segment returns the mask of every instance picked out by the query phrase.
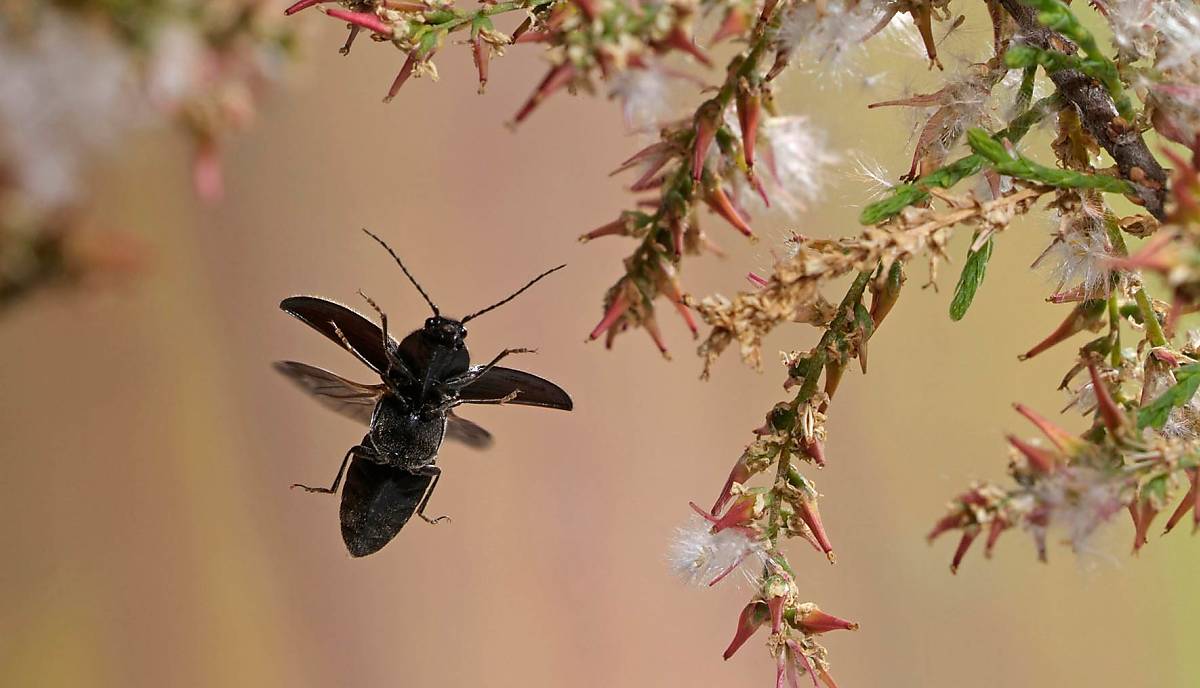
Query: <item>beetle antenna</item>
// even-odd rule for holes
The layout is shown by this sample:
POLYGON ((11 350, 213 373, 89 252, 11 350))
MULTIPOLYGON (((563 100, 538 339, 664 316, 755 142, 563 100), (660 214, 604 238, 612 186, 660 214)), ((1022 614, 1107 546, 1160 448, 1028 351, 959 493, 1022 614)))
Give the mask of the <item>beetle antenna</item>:
POLYGON ((364 232, 371 237, 387 250, 413 285, 414 285, 424 299, 431 308, 435 316, 440 316, 439 310, 422 287, 407 269, 400 258, 396 253, 386 242, 366 228, 362 228, 364 232))
POLYGON ((525 285, 509 296, 494 304, 477 312, 462 318, 460 322, 464 324, 469 321, 501 306, 511 301, 545 277, 567 266, 563 264, 550 269, 540 274, 525 285))

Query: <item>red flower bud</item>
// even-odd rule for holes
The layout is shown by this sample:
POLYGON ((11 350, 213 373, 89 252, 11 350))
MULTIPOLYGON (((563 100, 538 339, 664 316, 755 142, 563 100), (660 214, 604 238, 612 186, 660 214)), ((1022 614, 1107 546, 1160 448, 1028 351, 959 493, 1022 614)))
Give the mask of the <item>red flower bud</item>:
POLYGON ((803 449, 809 458, 820 467, 825 467, 826 461, 822 445, 816 438, 809 438, 804 442, 803 449))
POLYGON ((784 608, 786 601, 785 597, 776 595, 769 598, 767 602, 772 625, 772 633, 779 633, 782 629, 783 622, 784 608))
POLYGON ((837 560, 834 555, 832 546, 823 526, 815 497, 811 498, 806 494, 800 501, 800 517, 812 532, 822 550, 826 555, 831 564, 837 560))
POLYGON ((572 81, 576 74, 576 67, 567 61, 551 68, 528 99, 514 117, 514 124, 520 124, 543 101, 552 94, 572 81))
POLYGON ((1051 452, 1024 441, 1014 435, 1008 435, 1007 438, 1010 444, 1024 456, 1032 468, 1041 473, 1048 474, 1055 470, 1056 458, 1051 452))
POLYGON ((707 190, 705 201, 710 208, 745 236, 752 237, 753 231, 734 206, 719 184, 714 184, 707 190))
POLYGON ((1091 327, 1099 323, 1106 307, 1106 301, 1099 299, 1082 302, 1073 308, 1071 312, 1063 322, 1048 336, 1025 353, 1019 356, 1019 360, 1027 360, 1066 340, 1075 334, 1091 327))
POLYGON ((471 40, 473 60, 477 69, 479 85, 478 91, 480 94, 484 93, 488 79, 489 69, 490 47, 486 42, 477 36, 471 40))
POLYGON ((706 67, 712 67, 712 62, 705 52, 695 44, 694 40, 684 32, 681 27, 677 26, 665 37, 661 44, 667 48, 679 50, 690 55, 706 67))
POLYGON ((386 103, 390 103, 395 97, 403 86, 411 76, 418 60, 416 51, 409 53, 401 69, 398 73, 383 100, 386 103))
POLYGON ((859 624, 825 613, 814 605, 801 605, 796 614, 795 625, 807 634, 819 634, 835 630, 858 630, 859 624))
POLYGON ((1101 377, 1095 362, 1089 362, 1088 367, 1101 418, 1110 433, 1115 434, 1122 430, 1126 421, 1125 413, 1113 398, 1105 382, 1101 377))
POLYGON ((702 177, 708 151, 714 141, 723 111, 721 104, 715 100, 709 100, 700 106, 696 113, 693 124, 694 134, 692 164, 691 168, 693 180, 698 183, 702 177))
POLYGON ((738 82, 736 105, 737 113, 742 134, 744 158, 749 169, 753 169, 755 146, 761 110, 761 97, 757 90, 751 89, 747 81, 743 79, 738 82))
POLYGON ((1189 489, 1171 516, 1166 524, 1163 534, 1169 533, 1188 511, 1193 511, 1195 520, 1200 523, 1200 499, 1197 498, 1197 480, 1198 472, 1196 468, 1188 470, 1190 485, 1189 489))
POLYGON ((1084 444, 1080 439, 1067 431, 1055 425, 1045 418, 1031 409, 1021 404, 1014 404, 1015 410, 1036 425, 1041 432, 1062 452, 1068 454, 1074 454, 1083 448, 1084 444))
POLYGON ((688 502, 692 509, 713 524, 713 532, 718 533, 729 528, 735 528, 745 530, 750 528, 756 514, 756 508, 758 504, 758 496, 749 494, 743 494, 736 499, 725 514, 719 517, 713 514, 706 512, 693 502, 688 502))
POLYGON ((985 557, 990 559, 992 555, 994 547, 999 537, 1010 525, 1004 518, 996 517, 990 524, 988 535, 985 544, 985 557))
POLYGON ((648 311, 641 319, 641 326, 650 336, 663 357, 669 361, 671 357, 663 339, 655 317, 653 311, 648 311))
POLYGON ((724 16, 721 24, 710 40, 710 46, 714 45, 727 38, 739 36, 745 33, 749 28, 747 19, 747 15, 740 7, 734 6, 727 10, 724 16))
POLYGON ((719 496, 712 508, 710 513, 715 515, 721 511, 732 497, 731 489, 734 484, 745 484, 751 475, 748 467, 743 457, 738 460, 731 470, 719 496))
POLYGON ((626 218, 623 216, 615 220, 588 232, 580 236, 580 241, 584 242, 604 236, 628 235, 629 224, 626 218))
POLYGON ((723 659, 727 660, 732 657, 770 616, 768 605, 760 600, 754 600, 744 608, 739 616, 737 628, 733 639, 723 654, 723 659))
POLYGON ((889 269, 886 275, 880 280, 873 280, 869 286, 872 295, 870 313, 875 329, 879 327, 899 298, 905 278, 902 265, 898 260, 889 269))
POLYGON ((1148 534, 1151 523, 1157 515, 1159 510, 1150 499, 1143 499, 1140 503, 1136 500, 1129 505, 1130 512, 1135 528, 1133 553, 1137 554, 1148 541, 1148 534))
POLYGON ((956 573, 965 555, 973 542, 980 533, 980 528, 977 524, 963 528, 963 532, 953 557, 950 569, 952 574, 956 573))

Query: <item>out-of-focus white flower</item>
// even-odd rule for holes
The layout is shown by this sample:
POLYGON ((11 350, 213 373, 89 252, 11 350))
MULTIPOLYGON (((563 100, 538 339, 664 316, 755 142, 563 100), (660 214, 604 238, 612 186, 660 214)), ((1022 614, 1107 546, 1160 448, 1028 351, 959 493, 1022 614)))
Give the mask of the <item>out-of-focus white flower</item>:
POLYGON ((160 30, 156 37, 151 53, 147 73, 146 91, 151 101, 164 109, 171 110, 190 97, 202 86, 208 51, 193 27, 178 23, 173 23, 160 30))
POLYGON ((837 76, 837 72, 854 72, 852 57, 860 51, 871 33, 887 15, 886 3, 875 0, 830 0, 825 3, 812 2, 796 3, 783 18, 778 34, 781 44, 792 54, 792 64, 803 68, 820 69, 823 74, 837 76))
POLYGON ((683 527, 677 528, 669 547, 668 558, 672 571, 687 583, 697 585, 708 585, 722 578, 736 568, 751 555, 762 551, 762 544, 741 528, 727 528, 713 534, 712 523, 694 514, 683 527))
POLYGON ((623 70, 611 80, 610 97, 619 99, 626 127, 632 131, 651 131, 662 125, 672 114, 670 80, 671 76, 656 64, 645 68, 631 68, 623 70))
POLYGON ((1168 2, 1154 3, 1153 15, 1149 22, 1158 32, 1160 38, 1159 53, 1156 67, 1162 70, 1176 70, 1195 66, 1200 57, 1200 13, 1192 3, 1168 2))
POLYGON ((1082 298, 1092 298, 1105 295, 1109 290, 1109 279, 1112 273, 1111 261, 1111 246, 1101 218, 1087 212, 1079 212, 1060 224, 1059 231, 1050 245, 1032 265, 1036 268, 1047 268, 1057 282, 1056 291, 1061 292, 1067 287, 1078 289, 1082 298))
POLYGON ((87 157, 111 143, 142 115, 135 87, 135 71, 128 55, 107 32, 48 8, 30 33, 15 35, 15 28, 0 22, 0 152, 10 161, 19 186, 32 206, 50 208, 70 202, 77 195, 80 170, 87 157))
POLYGON ((828 148, 825 134, 804 116, 784 116, 766 119, 759 127, 759 137, 766 145, 759 144, 767 173, 761 175, 768 196, 773 204, 792 216, 806 209, 807 204, 817 200, 822 190, 829 167, 839 162, 841 157, 828 148))
POLYGON ((1152 0, 1098 0, 1097 4, 1103 9, 1112 30, 1112 43, 1124 59, 1133 61, 1151 55, 1155 44, 1154 19, 1156 3, 1152 0))
POLYGON ((1122 493, 1126 487, 1125 482, 1118 476, 1085 466, 1062 467, 1036 484, 1034 496, 1039 508, 1045 509, 1049 527, 1060 529, 1077 554, 1088 552, 1090 538, 1099 527, 1123 508, 1122 493))

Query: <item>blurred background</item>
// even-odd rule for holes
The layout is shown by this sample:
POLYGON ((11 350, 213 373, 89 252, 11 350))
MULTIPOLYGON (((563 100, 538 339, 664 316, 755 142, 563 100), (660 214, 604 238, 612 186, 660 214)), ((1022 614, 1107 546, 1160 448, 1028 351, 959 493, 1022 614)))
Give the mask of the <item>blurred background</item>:
MULTIPOLYGON (((619 338, 613 352, 583 341, 632 243, 609 238, 581 247, 576 236, 613 218, 631 199, 607 172, 639 146, 622 128, 618 107, 597 97, 554 97, 514 134, 503 126, 543 72, 534 51, 516 50, 493 65, 489 94, 477 97, 467 50, 447 50, 439 60, 443 82, 413 81, 390 107, 378 101, 402 59, 399 52, 363 41, 347 59, 335 55, 342 31, 314 15, 305 57, 288 88, 264 102, 256 127, 226 151, 224 201, 205 205, 188 188, 187 147, 165 132, 137 133, 89 169, 93 222, 135 233, 150 247, 144 272, 115 291, 38 294, 0 318, 0 677, 10 686, 769 686, 775 677, 761 635, 727 663, 720 658, 750 591, 734 577, 714 589, 688 588, 671 576, 664 558, 673 529, 686 519, 688 499, 707 503, 781 391, 782 373, 772 358, 761 375, 728 356, 705 384, 683 325, 663 319, 674 361, 663 362, 642 332, 619 338), (493 430, 498 442, 485 454, 446 444, 438 461, 445 473, 430 510, 454 518, 450 525, 411 524, 380 554, 352 561, 339 538, 336 498, 288 490, 289 483, 326 484, 362 429, 308 400, 269 368, 276 358, 302 360, 366 382, 366 368, 276 307, 281 297, 306 292, 357 305, 360 288, 381 302, 397 330, 417 326, 426 315, 418 296, 360 226, 390 240, 446 313, 462 313, 494 301, 549 265, 567 261, 570 268, 471 327, 469 344, 477 360, 514 345, 540 349, 519 364, 565 386, 577 401, 573 414, 526 408, 473 408, 464 414, 493 430)), ((1065 311, 1042 302, 1048 285, 1027 268, 1047 241, 1048 224, 1038 219, 1014 227, 998 243, 986 283, 966 320, 953 324, 945 314, 958 265, 943 266, 939 291, 919 288, 928 275, 916 265, 897 309, 872 342, 869 376, 849 375, 830 416, 827 469, 812 472, 839 562, 832 567, 801 542, 791 547, 803 595, 863 628, 825 638, 840 686, 1195 686, 1200 543, 1179 532, 1130 558, 1131 528, 1121 519, 1083 560, 1059 545, 1041 566, 1026 535, 1008 534, 989 563, 973 551, 956 577, 947 571, 953 543, 922 540, 944 503, 974 479, 1001 479, 1007 459, 1003 432, 1032 433, 1009 407, 1015 400, 1052 413, 1067 401, 1053 387, 1069 363, 1066 348, 1020 364, 1015 357, 1057 325, 1065 311)), ((896 176, 908 167, 911 119, 864 106, 927 79, 923 60, 906 51, 910 82, 884 81, 871 91, 816 75, 788 77, 780 105, 811 116, 853 167, 852 151, 869 152, 896 176)), ((865 183, 839 175, 821 207, 795 220, 768 214, 755 219, 764 241, 750 246, 714 218, 706 226, 730 257, 691 261, 683 277, 692 294, 739 291, 748 269, 763 269, 788 231, 828 237, 854 232, 865 183)), ((766 351, 810 347, 816 333, 799 325, 776 333, 766 351)), ((883 52, 874 64, 894 66, 902 58, 883 52)))

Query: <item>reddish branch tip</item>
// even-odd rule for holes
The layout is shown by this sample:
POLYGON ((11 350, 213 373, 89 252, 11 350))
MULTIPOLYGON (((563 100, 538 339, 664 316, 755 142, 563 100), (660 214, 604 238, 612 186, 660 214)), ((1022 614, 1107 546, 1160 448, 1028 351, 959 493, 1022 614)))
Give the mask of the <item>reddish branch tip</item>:
POLYGON ((325 2, 329 2, 333 0, 300 0, 284 10, 285 15, 289 16, 308 8, 325 2))

